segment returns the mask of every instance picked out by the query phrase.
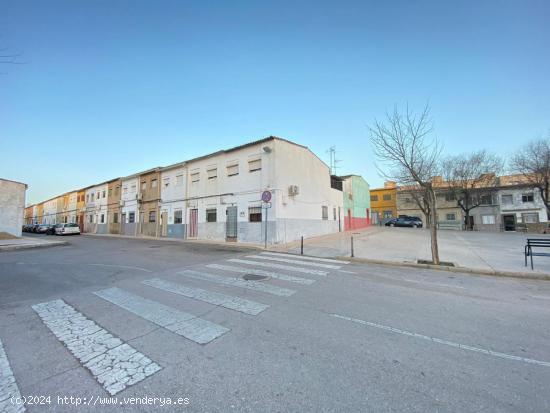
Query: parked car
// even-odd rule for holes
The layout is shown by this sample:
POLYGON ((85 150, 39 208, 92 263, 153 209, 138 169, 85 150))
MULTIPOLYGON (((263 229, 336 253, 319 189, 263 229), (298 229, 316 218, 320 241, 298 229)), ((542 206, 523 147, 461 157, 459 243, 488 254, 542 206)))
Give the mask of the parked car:
POLYGON ((36 227, 34 231, 34 232, 39 233, 46 234, 50 233, 51 235, 53 229, 53 225, 49 224, 41 224, 37 226, 36 227))
POLYGON ((60 224, 56 224, 54 228, 55 234, 56 235, 80 235, 80 229, 77 223, 62 223, 60 224))
POLYGON ((31 232, 31 230, 33 226, 32 224, 26 224, 22 226, 22 232, 31 232))
POLYGON ((39 224, 34 224, 30 227, 29 232, 36 233, 38 228, 41 225, 39 224))
POLYGON ((420 218, 416 217, 404 216, 402 216, 398 218, 393 218, 386 222, 384 226, 397 227, 409 227, 420 228, 424 225, 423 224, 420 218))

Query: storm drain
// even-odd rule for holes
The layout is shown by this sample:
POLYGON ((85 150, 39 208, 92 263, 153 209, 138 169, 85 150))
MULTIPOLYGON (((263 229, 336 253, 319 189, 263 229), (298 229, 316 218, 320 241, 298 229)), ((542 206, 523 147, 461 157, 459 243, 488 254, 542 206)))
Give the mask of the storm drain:
POLYGON ((254 274, 246 274, 241 277, 245 280, 250 281, 261 281, 266 280, 270 278, 269 276, 254 274))

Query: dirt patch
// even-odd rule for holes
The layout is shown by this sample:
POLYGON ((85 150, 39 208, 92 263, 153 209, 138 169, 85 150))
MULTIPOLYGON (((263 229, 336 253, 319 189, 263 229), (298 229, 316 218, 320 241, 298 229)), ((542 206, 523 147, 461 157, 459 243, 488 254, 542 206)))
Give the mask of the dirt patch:
POLYGON ((6 232, 0 232, 0 240, 16 239, 20 238, 6 232))

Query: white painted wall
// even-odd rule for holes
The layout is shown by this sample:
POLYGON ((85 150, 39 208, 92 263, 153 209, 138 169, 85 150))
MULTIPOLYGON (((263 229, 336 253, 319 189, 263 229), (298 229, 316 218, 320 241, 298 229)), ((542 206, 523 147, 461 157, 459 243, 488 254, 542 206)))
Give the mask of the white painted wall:
POLYGON ((78 192, 73 192, 69 194, 69 200, 68 204, 67 209, 68 222, 72 223, 76 223, 77 221, 77 200, 78 192))
POLYGON ((22 227, 24 220, 25 199, 26 191, 26 185, 21 183, 2 179, 0 179, 0 232, 5 232, 18 237, 22 235, 22 227))
POLYGON ((123 178, 121 181, 121 200, 125 202, 121 209, 121 213, 126 215, 126 223, 128 223, 129 215, 130 211, 135 213, 135 223, 139 222, 139 211, 137 199, 137 195, 139 191, 139 177, 132 177, 128 178, 123 178))
POLYGON ((57 198, 54 198, 44 203, 42 223, 45 224, 54 224, 58 223, 60 219, 58 218, 57 213, 57 198))
POLYGON ((107 190, 108 192, 108 184, 103 184, 95 186, 91 187, 86 190, 86 196, 85 200, 86 204, 85 224, 88 223, 89 225, 89 216, 92 215, 93 224, 101 224, 101 215, 104 214, 104 220, 103 225, 108 223, 107 209, 108 197, 107 190))
POLYGON ((539 189, 525 188, 514 188, 512 189, 503 189, 498 191, 498 201, 500 205, 500 211, 502 215, 511 214, 516 214, 516 223, 522 223, 522 213, 537 213, 539 217, 539 222, 548 222, 547 217, 546 208, 538 190, 539 189), (513 205, 506 205, 502 203, 502 195, 512 195, 513 201, 513 205), (522 194, 533 193, 533 202, 522 202, 522 194))
POLYGON ((174 210, 182 210, 182 224, 186 224, 186 204, 184 200, 186 195, 187 172, 185 167, 180 166, 174 168, 161 171, 160 186, 161 184, 161 217, 163 212, 166 212, 168 217, 168 225, 174 224, 174 210))

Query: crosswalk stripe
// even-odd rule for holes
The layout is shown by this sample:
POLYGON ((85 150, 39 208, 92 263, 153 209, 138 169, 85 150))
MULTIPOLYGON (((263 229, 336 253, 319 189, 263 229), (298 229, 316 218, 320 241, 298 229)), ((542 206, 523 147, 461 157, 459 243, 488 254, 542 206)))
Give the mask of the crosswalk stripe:
POLYGON ((302 260, 311 261, 315 261, 329 263, 340 264, 349 264, 349 261, 332 259, 306 256, 286 253, 271 252, 265 251, 267 252, 261 252, 261 254, 266 255, 285 257, 302 260))
POLYGON ((265 260, 282 262, 291 264, 295 264, 304 266, 308 266, 324 268, 331 269, 339 269, 342 267, 339 265, 325 264, 321 263, 293 260, 286 258, 268 256, 260 255, 250 255, 245 258, 249 258, 265 260))
POLYGON ((21 395, 11 368, 1 340, 0 341, 0 412, 11 413, 20 413, 26 410, 23 404, 15 403, 15 401, 19 402, 21 399, 21 395))
POLYGON ((97 381, 112 395, 117 393, 129 386, 139 382, 160 370, 160 366, 141 353, 136 350, 90 320, 62 300, 59 299, 31 306, 45 324, 52 332, 68 349, 92 374, 97 381))
POLYGON ((223 270, 233 272, 266 276, 300 284, 308 285, 313 284, 316 280, 309 279, 283 274, 257 269, 249 269, 241 267, 237 267, 228 265, 213 264, 209 264, 205 266, 210 268, 223 270))
POLYGON ((202 301, 229 309, 252 315, 257 315, 269 307, 269 305, 264 304, 249 300, 209 291, 203 289, 190 287, 180 284, 161 279, 156 278, 142 281, 142 283, 159 289, 177 294, 190 298, 202 301))
POLYGON ((112 287, 101 291, 94 292, 94 294, 136 315, 172 332, 179 335, 201 344, 205 344, 224 334, 230 330, 227 328, 200 318, 192 314, 180 311, 152 300, 147 299, 116 287, 112 287))
POLYGON ((178 272, 178 274, 188 277, 212 282, 227 285, 244 288, 280 296, 290 296, 292 295, 297 291, 255 281, 248 281, 238 278, 232 278, 191 270, 185 270, 187 271, 178 272))
POLYGON ((281 269, 291 271, 321 276, 325 276, 329 273, 327 271, 305 268, 296 267, 288 265, 272 263, 268 262, 261 262, 249 260, 239 259, 229 259, 226 261, 230 262, 242 264, 253 265, 260 267, 281 269))

